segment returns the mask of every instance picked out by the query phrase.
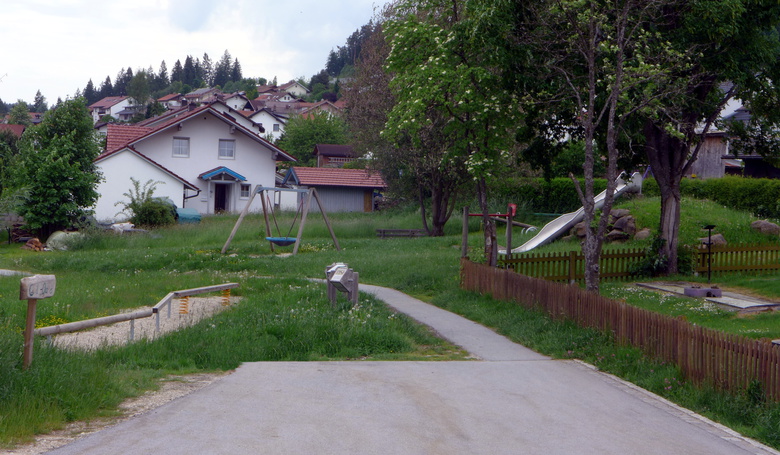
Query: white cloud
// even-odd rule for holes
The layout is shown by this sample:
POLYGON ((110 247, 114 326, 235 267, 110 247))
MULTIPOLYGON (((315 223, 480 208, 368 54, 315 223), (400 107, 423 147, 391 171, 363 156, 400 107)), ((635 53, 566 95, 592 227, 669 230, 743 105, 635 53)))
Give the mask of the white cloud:
POLYGON ((30 103, 38 89, 52 104, 59 97, 72 96, 77 89, 83 89, 90 78, 97 87, 108 75, 113 81, 120 69, 130 67, 134 70, 151 66, 156 72, 164 59, 170 72, 177 58, 183 62, 187 55, 200 58, 206 53, 217 62, 226 49, 240 61, 245 76, 272 78, 276 75, 280 82, 301 76, 309 77, 323 68, 330 50, 344 44, 350 34, 371 19, 375 0, 336 0, 329 2, 306 0, 284 3, 261 0, 145 0, 124 1, 69 0, 12 0, 4 3, 3 25, 0 29, 0 100, 13 102, 20 98, 30 103))

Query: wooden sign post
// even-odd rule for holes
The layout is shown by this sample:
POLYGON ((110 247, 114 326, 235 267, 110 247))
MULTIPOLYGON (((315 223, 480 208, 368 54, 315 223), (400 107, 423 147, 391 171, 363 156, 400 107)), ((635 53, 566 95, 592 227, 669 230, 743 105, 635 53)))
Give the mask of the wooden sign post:
POLYGON ((20 294, 20 300, 28 300, 26 326, 24 337, 23 368, 28 369, 32 361, 33 347, 33 333, 35 328, 36 310, 37 300, 53 296, 56 288, 56 277, 53 275, 34 275, 36 276, 26 277, 21 279, 20 294))

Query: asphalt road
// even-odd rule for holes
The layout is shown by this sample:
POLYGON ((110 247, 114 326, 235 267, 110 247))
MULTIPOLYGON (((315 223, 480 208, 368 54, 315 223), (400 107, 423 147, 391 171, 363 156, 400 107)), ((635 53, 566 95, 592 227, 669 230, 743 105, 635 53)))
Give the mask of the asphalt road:
POLYGON ((363 285, 360 290, 373 293, 393 307, 435 328, 441 335, 475 355, 480 360, 451 362, 264 362, 244 364, 232 374, 204 388, 153 410, 50 452, 54 454, 241 454, 708 454, 775 454, 779 453, 634 386, 576 361, 553 360, 516 344, 482 326, 389 289, 363 285))

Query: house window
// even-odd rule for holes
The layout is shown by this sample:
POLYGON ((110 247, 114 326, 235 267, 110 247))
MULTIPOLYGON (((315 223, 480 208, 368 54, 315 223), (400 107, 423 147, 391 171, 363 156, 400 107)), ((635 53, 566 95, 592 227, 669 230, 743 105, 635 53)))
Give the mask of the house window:
POLYGON ((190 138, 173 137, 173 157, 189 157, 190 149, 190 138))
POLYGON ((251 190, 251 186, 250 184, 242 183, 240 186, 240 198, 244 199, 248 199, 250 196, 251 190))
POLYGON ((273 124, 273 131, 275 132, 279 132, 280 130, 280 125, 278 124, 273 124))
POLYGON ((235 159, 235 140, 229 140, 219 139, 219 159, 235 159))

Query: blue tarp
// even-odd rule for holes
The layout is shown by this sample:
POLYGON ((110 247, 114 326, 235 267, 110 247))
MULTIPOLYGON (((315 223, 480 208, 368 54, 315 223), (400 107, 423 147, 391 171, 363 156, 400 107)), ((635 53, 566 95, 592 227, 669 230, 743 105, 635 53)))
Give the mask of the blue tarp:
POLYGON ((199 223, 201 220, 201 215, 196 209, 192 208, 177 208, 178 220, 179 223, 199 223))

